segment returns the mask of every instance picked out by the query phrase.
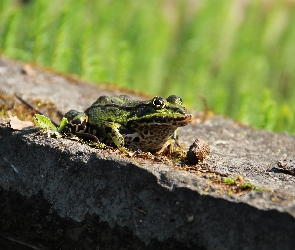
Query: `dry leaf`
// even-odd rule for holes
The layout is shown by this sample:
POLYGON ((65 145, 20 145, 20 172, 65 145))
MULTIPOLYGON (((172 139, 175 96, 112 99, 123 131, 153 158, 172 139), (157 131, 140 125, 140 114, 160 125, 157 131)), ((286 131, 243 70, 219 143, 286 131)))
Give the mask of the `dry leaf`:
POLYGON ((34 70, 30 64, 25 64, 22 70, 23 72, 24 73, 30 76, 37 76, 37 72, 34 70))
POLYGON ((15 130, 23 130, 32 128, 35 125, 31 122, 29 121, 23 121, 19 120, 16 116, 12 116, 8 117, 10 118, 10 124, 11 128, 13 128, 15 130))

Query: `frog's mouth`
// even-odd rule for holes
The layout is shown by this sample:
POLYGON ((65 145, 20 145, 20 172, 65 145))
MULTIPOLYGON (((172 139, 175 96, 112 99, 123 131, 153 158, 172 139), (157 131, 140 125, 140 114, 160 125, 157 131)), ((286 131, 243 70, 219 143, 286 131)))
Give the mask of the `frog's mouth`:
POLYGON ((152 118, 142 118, 135 120, 132 121, 132 120, 127 123, 127 125, 137 124, 138 125, 142 124, 143 125, 148 125, 167 126, 174 126, 178 127, 187 125, 191 120, 192 119, 192 115, 188 114, 186 114, 181 117, 175 117, 171 118, 171 117, 160 116, 158 117, 156 116, 152 118))

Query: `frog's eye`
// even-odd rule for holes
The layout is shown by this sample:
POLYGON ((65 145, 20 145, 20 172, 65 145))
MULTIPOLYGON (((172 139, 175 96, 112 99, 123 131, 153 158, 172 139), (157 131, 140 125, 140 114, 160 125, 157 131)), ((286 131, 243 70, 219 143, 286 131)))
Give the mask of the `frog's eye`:
POLYGON ((178 96, 174 95, 170 95, 167 99, 168 102, 174 104, 182 105, 182 99, 178 96))
POLYGON ((155 97, 152 102, 152 103, 156 109, 161 109, 165 107, 165 100, 163 98, 159 97, 155 97))

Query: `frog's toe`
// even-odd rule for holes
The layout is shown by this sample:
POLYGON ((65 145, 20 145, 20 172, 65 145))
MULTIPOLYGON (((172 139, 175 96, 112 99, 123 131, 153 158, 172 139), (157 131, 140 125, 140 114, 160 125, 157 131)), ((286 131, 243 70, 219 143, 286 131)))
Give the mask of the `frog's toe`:
POLYGON ((166 152, 169 156, 170 155, 179 148, 180 148, 180 146, 176 140, 172 138, 171 138, 167 140, 163 145, 156 153, 158 155, 162 154, 166 154, 166 152))

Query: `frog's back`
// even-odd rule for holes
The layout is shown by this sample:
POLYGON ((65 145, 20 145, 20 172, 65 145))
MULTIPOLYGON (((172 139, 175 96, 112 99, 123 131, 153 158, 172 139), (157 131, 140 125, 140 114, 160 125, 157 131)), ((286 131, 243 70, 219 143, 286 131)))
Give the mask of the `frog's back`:
POLYGON ((125 95, 115 97, 103 96, 100 97, 87 109, 85 111, 89 118, 89 124, 99 126, 106 122, 119 122, 122 124, 124 124, 126 120, 126 116, 128 115, 125 110, 128 106, 132 106, 134 101, 129 97, 125 95))
POLYGON ((110 97, 108 96, 100 96, 87 110, 94 107, 121 107, 132 106, 134 102, 129 96, 125 95, 121 95, 119 96, 110 97))

